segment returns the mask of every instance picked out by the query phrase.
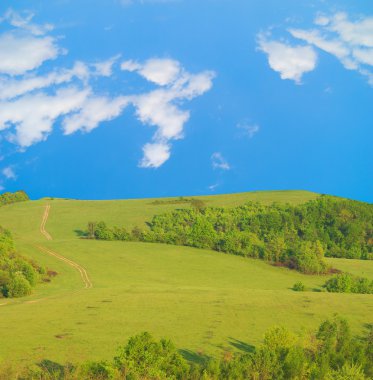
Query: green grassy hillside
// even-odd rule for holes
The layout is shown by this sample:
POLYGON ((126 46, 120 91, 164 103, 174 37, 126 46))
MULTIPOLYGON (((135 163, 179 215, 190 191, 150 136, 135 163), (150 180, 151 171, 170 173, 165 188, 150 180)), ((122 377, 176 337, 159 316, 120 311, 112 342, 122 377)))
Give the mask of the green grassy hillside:
MULTIPOLYGON (((311 291, 320 288, 328 276, 308 276, 283 268, 277 268, 263 262, 205 250, 156 244, 94 241, 79 239, 79 235, 89 220, 104 220, 109 223, 129 226, 142 225, 155 214, 189 205, 168 203, 154 204, 154 200, 105 201, 39 200, 0 207, 0 224, 13 231, 19 252, 57 271, 59 275, 50 283, 37 286, 32 296, 14 300, 0 299, 0 324, 9 327, 1 330, 0 359, 9 357, 16 361, 47 358, 58 361, 78 361, 82 359, 100 359, 113 356, 116 347, 132 335, 147 329, 157 337, 166 336, 172 339, 178 347, 188 350, 216 354, 223 348, 233 348, 243 342, 256 345, 261 340, 265 329, 277 323, 297 331, 316 327, 320 321, 336 313, 348 318, 355 332, 362 331, 365 324, 373 322, 373 295, 337 294, 311 291), (65 262, 40 250, 39 244, 85 267, 94 287, 85 290, 78 270, 65 262), (46 227, 53 238, 50 242, 39 231, 46 204, 52 205, 46 227), (310 291, 295 292, 290 289, 296 281, 302 281, 310 291)), ((253 199, 267 203, 273 201, 297 203, 316 198, 316 193, 298 192, 263 192, 204 197, 206 204, 217 206, 234 206, 253 199)), ((373 278, 373 262, 329 259, 335 267, 373 278)))

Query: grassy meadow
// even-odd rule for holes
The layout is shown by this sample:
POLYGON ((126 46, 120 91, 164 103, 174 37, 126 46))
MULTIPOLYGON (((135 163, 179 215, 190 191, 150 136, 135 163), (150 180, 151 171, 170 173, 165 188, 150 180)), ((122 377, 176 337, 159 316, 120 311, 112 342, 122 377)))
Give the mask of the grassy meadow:
MULTIPOLYGON (((321 286, 329 276, 307 276, 291 270, 272 266, 262 261, 244 258, 206 250, 149 243, 95 241, 79 239, 88 222, 104 220, 108 223, 129 227, 142 226, 154 215, 177 208, 189 207, 189 204, 155 203, 152 199, 113 201, 83 201, 56 199, 46 199, 15 204, 0 208, 0 224, 13 232, 19 252, 58 272, 51 283, 38 285, 31 296, 18 299, 0 299, 0 323, 3 327, 0 340, 0 360, 10 358, 15 362, 48 359, 61 362, 108 358, 113 356, 118 345, 123 344, 127 338, 142 331, 148 331, 157 337, 168 337, 190 357, 196 352, 215 355, 226 349, 244 349, 260 342, 266 329, 274 325, 283 325, 297 331, 316 328, 322 320, 336 313, 347 318, 356 333, 362 332, 366 323, 373 323, 373 295, 341 294, 321 292, 321 286), (78 270, 39 250, 38 243, 79 264, 86 269, 93 284, 93 289, 84 289, 78 270), (54 238, 48 242, 39 230, 45 206, 49 203, 52 208, 45 228, 54 238), (296 281, 302 281, 307 287, 307 292, 294 292, 291 288, 296 281)), ((299 203, 318 197, 314 193, 298 191, 245 193, 219 196, 200 197, 210 206, 234 206, 253 200, 266 203, 277 202, 299 203)), ((334 267, 373 279, 373 261, 327 259, 334 267)))

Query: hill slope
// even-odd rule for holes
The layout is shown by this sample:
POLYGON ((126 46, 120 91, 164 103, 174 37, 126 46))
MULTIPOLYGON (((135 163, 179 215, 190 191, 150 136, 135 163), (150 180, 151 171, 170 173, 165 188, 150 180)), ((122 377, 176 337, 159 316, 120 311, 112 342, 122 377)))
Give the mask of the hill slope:
MULTIPOLYGON (((12 322, 11 328, 3 330, 0 357, 10 356, 15 360, 46 358, 61 361, 84 359, 100 359, 112 356, 116 347, 130 336, 147 329, 155 335, 170 337, 178 346, 187 350, 215 353, 222 348, 239 346, 241 342, 257 344, 268 327, 279 323, 295 330, 314 327, 323 319, 337 312, 349 319, 355 331, 360 331, 366 323, 373 323, 373 296, 314 292, 297 293, 290 289, 295 282, 302 281, 309 289, 320 288, 326 277, 304 275, 282 268, 275 268, 263 262, 197 249, 156 244, 90 241, 79 239, 80 230, 85 229, 88 221, 103 219, 113 224, 133 226, 143 223, 155 214, 188 205, 171 203, 167 199, 156 205, 153 200, 101 201, 41 200, 5 206, 0 209, 0 224, 13 230, 19 251, 60 273, 52 283, 38 286, 33 296, 15 300, 0 300, 0 323, 4 326, 12 322), (78 264, 87 270, 94 287, 86 290, 78 269, 36 247, 41 245, 78 264), (54 238, 50 242, 40 231, 46 204, 52 205, 44 228, 54 238)), ((302 192, 260 192, 202 198, 211 205, 230 206, 254 199, 268 203, 272 200, 298 203, 315 198, 317 194, 302 192)), ((352 266, 354 273, 373 277, 373 262, 342 260, 341 267, 352 266)), ((334 266, 338 267, 338 261, 332 260, 334 266)))

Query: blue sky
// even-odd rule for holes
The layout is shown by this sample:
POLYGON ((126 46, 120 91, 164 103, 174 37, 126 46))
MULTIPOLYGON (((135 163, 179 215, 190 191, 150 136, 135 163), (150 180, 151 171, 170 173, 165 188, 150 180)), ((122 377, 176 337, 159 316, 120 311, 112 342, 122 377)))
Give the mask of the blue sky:
POLYGON ((47 196, 93 199, 128 198, 223 193, 259 190, 302 189, 373 202, 373 4, 367 1, 275 0, 248 1, 244 0, 73 0, 23 1, 2 1, 0 7, 0 186, 3 191, 26 190, 32 198, 47 196))

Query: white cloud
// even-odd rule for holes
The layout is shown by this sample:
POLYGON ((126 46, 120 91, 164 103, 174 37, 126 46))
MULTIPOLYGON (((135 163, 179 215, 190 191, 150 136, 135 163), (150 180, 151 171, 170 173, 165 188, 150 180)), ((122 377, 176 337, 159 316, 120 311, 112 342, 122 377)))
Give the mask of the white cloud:
POLYGON ((43 35, 50 31, 54 29, 53 25, 46 23, 48 24, 40 25, 34 24, 30 21, 34 18, 34 13, 28 11, 24 11, 23 14, 17 12, 10 8, 6 12, 1 18, 0 16, 0 22, 7 21, 9 22, 9 24, 20 29, 24 29, 34 35, 43 35))
POLYGON ((208 189, 211 191, 215 191, 216 189, 219 185, 220 184, 215 183, 217 184, 213 184, 209 186, 208 185, 208 189))
POLYGON ((125 108, 131 103, 134 107, 137 118, 144 124, 155 127, 155 131, 152 140, 143 146, 143 157, 139 164, 143 168, 158 168, 171 157, 171 141, 183 138, 185 123, 190 119, 190 111, 181 108, 185 102, 203 94, 211 89, 214 72, 206 71, 195 74, 188 73, 177 60, 153 58, 141 63, 130 60, 121 63, 121 69, 136 72, 158 88, 139 94, 100 94, 96 89, 96 78, 101 77, 111 78, 120 55, 91 64, 78 61, 70 68, 53 68, 47 73, 42 63, 56 58, 65 51, 58 46, 56 38, 46 35, 53 27, 48 24, 39 26, 31 22, 34 14, 28 13, 21 15, 9 10, 0 22, 7 22, 17 29, 0 34, 0 127, 1 137, 15 144, 23 150, 38 142, 46 140, 58 123, 66 136, 79 131, 87 133, 98 127, 102 122, 112 120, 120 116, 125 108))
POLYGON ((317 59, 317 55, 313 48, 309 46, 294 46, 281 42, 268 40, 264 35, 259 35, 258 44, 260 49, 268 55, 268 61, 270 66, 274 71, 279 72, 282 79, 288 79, 293 80, 300 85, 303 74, 315 70, 317 59))
POLYGON ((30 35, 23 35, 11 32, 0 35, 0 73, 12 75, 20 75, 37 68, 45 61, 54 59, 63 52, 57 47, 55 39, 48 36, 42 37, 38 37, 30 35))
POLYGON ((184 125, 188 120, 190 116, 189 112, 181 110, 171 102, 175 99, 171 93, 166 90, 155 90, 155 91, 141 95, 132 99, 136 108, 136 112, 139 119, 142 123, 157 126, 156 139, 167 139, 165 140, 174 139, 178 139, 182 137, 182 134, 184 125))
POLYGON ((66 117, 63 121, 64 134, 68 135, 80 130, 85 132, 89 132, 98 127, 101 122, 112 120, 120 115, 129 102, 129 98, 122 96, 111 99, 104 96, 93 96, 85 99, 85 100, 78 112, 66 117))
POLYGON ((212 167, 215 169, 226 170, 230 170, 231 168, 229 164, 220 152, 214 152, 211 157, 212 167))
POLYGON ((149 81, 162 86, 168 85, 172 83, 179 77, 181 70, 180 63, 177 61, 169 59, 151 59, 146 61, 144 65, 139 69, 139 74, 149 81))
POLYGON ((10 165, 2 170, 2 174, 8 179, 14 180, 17 179, 17 175, 15 174, 14 170, 10 165))
POLYGON ((373 48, 357 48, 352 51, 354 58, 362 64, 373 66, 373 48))
POLYGON ((135 61, 133 60, 129 60, 122 62, 120 68, 121 66, 121 70, 126 71, 133 72, 139 70, 141 67, 141 65, 135 61))
MULTIPOLYGON (((185 123, 190 119, 190 112, 185 110, 180 109, 180 104, 186 100, 190 100, 207 92, 212 86, 212 81, 215 75, 212 71, 205 71, 198 74, 191 74, 182 68, 179 62, 168 59, 151 59, 142 64, 136 63, 136 71, 148 80, 163 87, 137 96, 131 97, 131 102, 135 107, 138 118, 142 123, 158 127, 153 137, 154 143, 150 146, 156 146, 159 153, 160 146, 167 146, 167 150, 163 148, 162 159, 168 159, 170 155, 165 153, 170 151, 170 140, 177 140, 183 137, 185 123)), ((146 167, 159 167, 159 162, 156 158, 153 165, 151 162, 156 155, 145 155, 150 148, 146 145, 147 149, 144 149, 144 157, 139 166, 146 167)), ((134 67, 133 62, 129 66, 128 61, 124 63, 126 67, 134 67)))
POLYGON ((349 21, 347 13, 337 13, 330 19, 329 28, 330 30, 338 33, 341 39, 350 45, 369 47, 373 47, 373 17, 362 18, 354 22, 349 21))
POLYGON ((26 75, 21 78, 0 77, 0 100, 12 99, 27 93, 52 86, 70 82, 72 81, 74 77, 84 81, 89 77, 89 69, 83 62, 76 62, 72 69, 57 69, 43 76, 37 75, 36 74, 26 75))
POLYGON ((318 48, 336 57, 346 69, 355 70, 366 77, 371 84, 373 76, 372 65, 373 67, 373 17, 360 18, 354 22, 350 21, 346 13, 337 13, 329 17, 320 14, 315 20, 316 29, 307 30, 301 29, 288 29, 292 36, 318 48))
POLYGON ((8 101, 0 103, 0 131, 14 127, 15 131, 8 134, 8 139, 13 142, 24 148, 46 139, 51 131, 56 120, 59 117, 81 109, 90 93, 90 89, 85 89, 81 90, 74 87, 68 87, 56 91, 54 95, 49 95, 42 92, 26 95, 14 101, 8 101))
POLYGON ((113 66, 117 61, 120 57, 120 55, 116 55, 116 56, 110 58, 110 59, 93 64, 93 65, 96 70, 96 74, 100 76, 104 76, 108 77, 112 75, 113 66))
POLYGON ((250 137, 248 138, 253 138, 255 134, 259 132, 260 128, 261 127, 257 124, 252 124, 246 121, 245 122, 241 122, 237 124, 237 128, 243 131, 243 135, 250 137))
POLYGON ((143 157, 140 163, 140 167, 149 168, 157 168, 164 164, 168 160, 170 156, 170 146, 166 143, 149 143, 143 146, 143 157))

